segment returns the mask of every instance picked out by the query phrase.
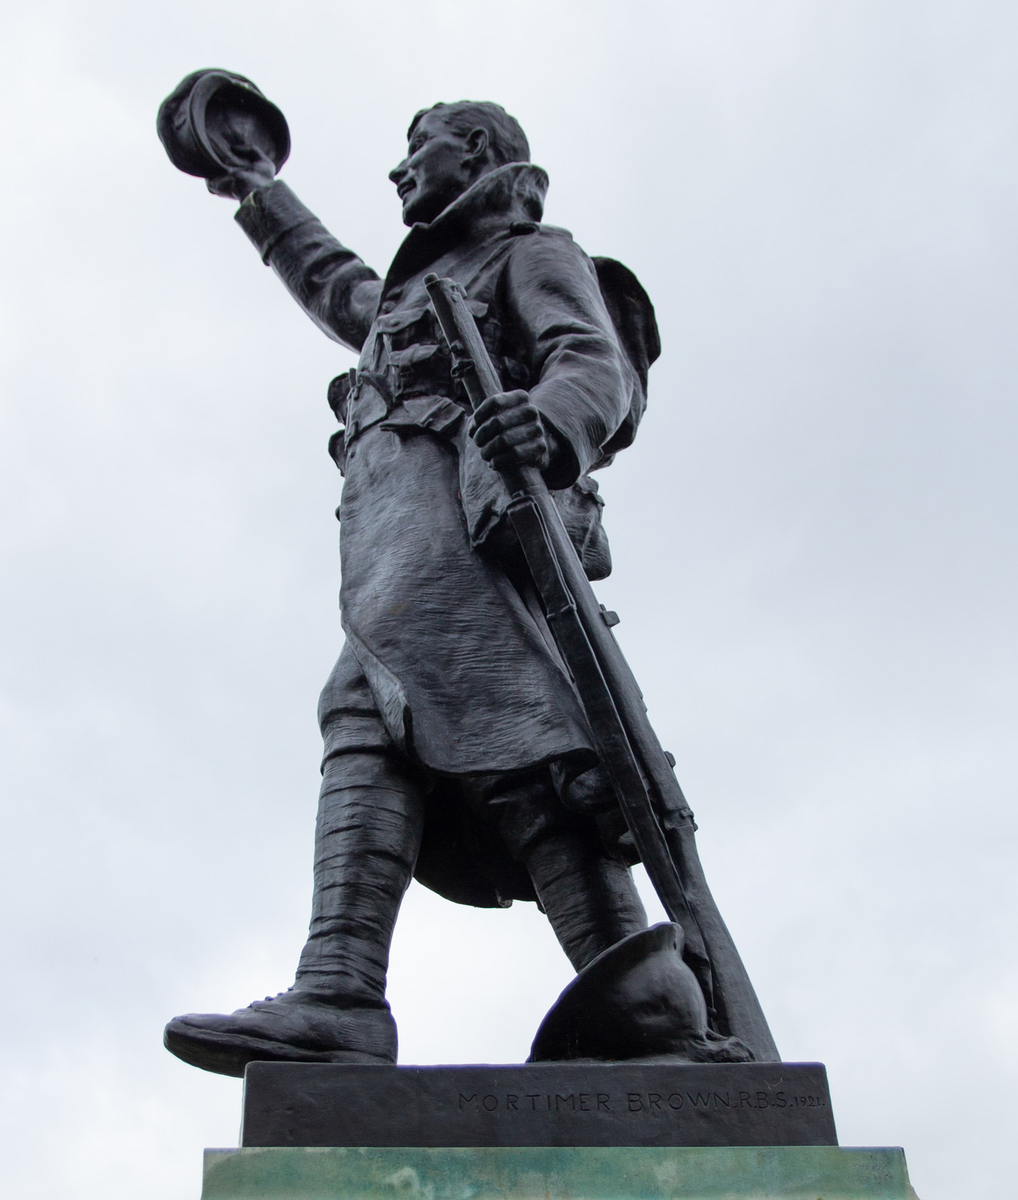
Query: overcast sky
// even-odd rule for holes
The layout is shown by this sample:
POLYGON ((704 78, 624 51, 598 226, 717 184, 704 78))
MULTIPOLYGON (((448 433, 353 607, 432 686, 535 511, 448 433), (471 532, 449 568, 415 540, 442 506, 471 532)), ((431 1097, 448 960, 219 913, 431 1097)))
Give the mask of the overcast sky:
MULTIPOLYGON (((7 4, 0 34, 3 260, 0 297, 2 551, 0 717, 3 829, 0 869, 5 1194, 31 1200, 196 1200, 203 1147, 236 1145, 241 1083, 188 1068, 161 1049, 161 1025, 176 1012, 230 1010, 288 986, 306 927, 318 772, 317 694, 341 646, 335 517, 341 480, 328 457, 327 381, 354 361, 302 316, 231 220, 232 206, 171 167, 153 131, 156 106, 186 72, 213 65, 249 74, 289 117, 294 152, 282 175, 338 236, 383 270, 404 233, 388 171, 403 155, 410 115, 438 99, 493 98, 520 119, 551 182, 546 219, 636 271, 656 303, 664 347, 640 439, 601 479, 617 569, 598 594, 624 618, 619 633, 699 821, 701 855, 786 1059, 825 1061, 843 1145, 904 1145, 921 1200, 998 1200, 1013 1188, 1014 1095, 1018 1079, 1018 963, 1016 957, 1015 327, 1018 322, 1018 9, 1002 0, 743 0, 315 3, 310 0, 93 0, 88 4, 7 4)), ((395 938, 390 992, 405 1062, 518 1062, 570 971, 543 918, 528 904, 493 912, 455 907, 413 885, 395 938)))

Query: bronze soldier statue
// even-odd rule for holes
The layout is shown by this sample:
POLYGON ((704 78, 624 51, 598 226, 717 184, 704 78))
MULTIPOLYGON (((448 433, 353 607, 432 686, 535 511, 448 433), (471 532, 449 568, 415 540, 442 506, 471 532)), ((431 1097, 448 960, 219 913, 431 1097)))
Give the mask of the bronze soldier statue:
POLYGON ((748 1049, 734 1020, 719 1020, 706 969, 695 973, 682 957, 683 930, 672 924, 651 932, 629 869, 639 855, 604 768, 574 677, 563 660, 506 511, 511 497, 502 473, 537 467, 546 482, 588 578, 603 578, 611 568, 592 472, 631 443, 645 406, 647 370, 659 350, 652 306, 634 276, 617 262, 589 259, 566 231, 540 224, 547 174, 529 161, 528 141, 518 123, 495 103, 436 104, 413 117, 406 158, 390 172, 409 231, 384 279, 331 235, 276 174, 289 149, 285 120, 248 80, 223 72, 200 72, 186 79, 160 109, 160 134, 176 166, 207 178, 209 190, 241 202, 235 218, 305 312, 330 337, 360 354, 359 366, 331 383, 328 399, 342 425, 329 449, 345 478, 341 501, 342 619, 346 642, 321 696, 319 715, 324 744, 311 928, 290 989, 229 1015, 187 1014, 168 1023, 164 1043, 178 1057, 208 1070, 239 1075, 251 1060, 393 1063, 397 1032, 384 994, 390 941, 403 894, 412 876, 454 902, 497 908, 525 899, 538 902, 580 978, 564 1029, 535 1046, 534 1057, 672 1057, 689 1062, 777 1057, 765 1033, 748 1049), (502 387, 472 411, 424 282, 429 275, 454 281, 476 321, 502 387))

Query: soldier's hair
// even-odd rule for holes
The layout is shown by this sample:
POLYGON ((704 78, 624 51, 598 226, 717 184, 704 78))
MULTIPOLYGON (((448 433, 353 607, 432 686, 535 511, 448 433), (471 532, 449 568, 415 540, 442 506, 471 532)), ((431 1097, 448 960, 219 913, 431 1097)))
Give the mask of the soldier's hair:
POLYGON ((419 121, 428 113, 437 111, 453 131, 460 135, 466 135, 473 129, 480 127, 487 132, 489 140, 489 151, 497 167, 513 162, 530 162, 530 153, 528 141, 519 123, 499 105, 489 102, 460 101, 453 103, 437 103, 430 108, 420 110, 414 117, 406 134, 409 142, 419 121))

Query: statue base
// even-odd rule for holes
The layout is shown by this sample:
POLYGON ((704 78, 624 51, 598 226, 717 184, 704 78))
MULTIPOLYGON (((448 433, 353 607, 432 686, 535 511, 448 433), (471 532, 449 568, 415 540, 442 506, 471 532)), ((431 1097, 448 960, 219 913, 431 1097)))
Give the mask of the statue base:
POLYGON ((901 1149, 823 1146, 735 1147, 510 1147, 457 1148, 391 1147, 277 1147, 206 1150, 202 1200, 433 1200, 642 1200, 819 1200, 915 1200, 901 1149))
POLYGON ((553 1063, 516 1066, 403 1067, 253 1062, 246 1070, 241 1148, 206 1151, 203 1200, 545 1200, 821 1200, 915 1200, 901 1149, 838 1147, 824 1066, 814 1063, 684 1064, 643 1062, 619 1063, 553 1063))
POLYGON ((258 1062, 247 1066, 241 1147, 577 1147, 836 1146, 837 1139, 824 1066, 816 1063, 694 1064, 639 1061, 623 1063, 571 1062, 492 1066, 387 1066, 258 1062))

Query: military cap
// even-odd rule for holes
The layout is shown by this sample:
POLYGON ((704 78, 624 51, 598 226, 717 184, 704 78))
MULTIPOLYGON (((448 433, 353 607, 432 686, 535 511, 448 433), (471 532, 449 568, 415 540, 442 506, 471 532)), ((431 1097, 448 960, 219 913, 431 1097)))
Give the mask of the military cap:
POLYGON ((281 111, 267 99, 256 85, 244 76, 220 69, 204 69, 188 75, 161 104, 157 118, 157 132, 172 163, 186 173, 210 179, 249 165, 249 161, 231 152, 231 124, 238 116, 249 118, 245 132, 247 140, 270 158, 278 171, 290 153, 290 139, 288 125, 281 111))

